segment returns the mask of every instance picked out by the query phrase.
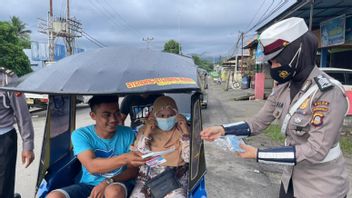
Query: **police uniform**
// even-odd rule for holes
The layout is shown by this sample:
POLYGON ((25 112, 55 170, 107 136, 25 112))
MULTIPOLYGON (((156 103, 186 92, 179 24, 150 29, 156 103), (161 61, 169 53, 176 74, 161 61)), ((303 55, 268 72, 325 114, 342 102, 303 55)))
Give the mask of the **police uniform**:
MULTIPOLYGON (((315 66, 305 80, 301 88, 295 96, 290 99, 290 89, 291 81, 281 84, 274 88, 263 107, 257 115, 251 119, 244 122, 222 125, 225 129, 225 134, 233 134, 241 136, 249 136, 260 132, 267 128, 276 118, 279 122, 281 127, 281 133, 286 136, 285 142, 285 146, 265 149, 258 149, 257 157, 257 161, 263 163, 280 164, 287 165, 284 169, 281 181, 285 191, 287 192, 290 182, 292 181, 294 197, 303 198, 309 197, 330 198, 345 198, 349 190, 348 174, 345 165, 345 161, 339 145, 340 134, 343 121, 348 109, 348 101, 344 91, 340 83, 330 77, 315 66)), ((270 32, 271 36, 263 37, 262 43, 264 47, 269 46, 275 47, 289 43, 301 36, 308 31, 303 20, 295 17, 293 22, 282 21, 280 25, 275 27, 278 32, 270 32), (300 25, 303 31, 292 37, 283 39, 281 35, 286 32, 299 29, 300 25), (296 23, 296 27, 291 26, 296 23)), ((269 57, 270 60, 280 53, 277 53, 269 57)))
MULTIPOLYGON (((0 197, 3 198, 14 197, 15 170, 16 166, 17 146, 17 135, 14 126, 15 122, 17 122, 18 127, 23 143, 23 151, 32 151, 34 148, 33 138, 34 140, 34 132, 30 114, 23 94, 11 92, 7 92, 0 90, 0 160, 0 197)), ((12 72, 4 68, 0 68, 0 86, 4 86, 9 83, 17 79, 17 76, 12 72)))

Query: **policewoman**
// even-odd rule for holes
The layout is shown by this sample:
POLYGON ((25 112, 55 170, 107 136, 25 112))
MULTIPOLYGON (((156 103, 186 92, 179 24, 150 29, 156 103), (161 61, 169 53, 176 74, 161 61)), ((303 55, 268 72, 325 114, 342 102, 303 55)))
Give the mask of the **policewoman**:
MULTIPOLYGON (((34 147, 34 132, 31 117, 23 94, 11 92, 7 92, 0 90, 0 198, 14 198, 15 175, 17 151, 17 134, 13 124, 17 123, 18 128, 22 141, 22 154, 21 152, 22 163, 26 168, 34 161, 34 155, 33 151, 34 147)), ((16 81, 17 77, 15 73, 10 70, 0 67, 0 86, 2 87, 9 83, 16 81)))
POLYGON ((294 17, 279 22, 271 26, 260 35, 260 43, 263 48, 265 58, 271 66, 270 72, 272 77, 279 84, 274 89, 259 113, 250 120, 206 128, 201 133, 202 139, 212 141, 223 135, 235 135, 244 137, 260 133, 276 119, 280 122, 281 132, 286 138, 284 147, 262 148, 258 149, 248 145, 240 145, 244 152, 238 155, 244 158, 254 158, 260 163, 282 164, 286 165, 283 172, 279 197, 318 198, 345 198, 349 190, 349 182, 344 158, 339 145, 340 133, 344 117, 348 109, 348 102, 344 91, 340 83, 321 71, 315 64, 315 60, 318 44, 317 38, 309 31, 303 19, 294 17))

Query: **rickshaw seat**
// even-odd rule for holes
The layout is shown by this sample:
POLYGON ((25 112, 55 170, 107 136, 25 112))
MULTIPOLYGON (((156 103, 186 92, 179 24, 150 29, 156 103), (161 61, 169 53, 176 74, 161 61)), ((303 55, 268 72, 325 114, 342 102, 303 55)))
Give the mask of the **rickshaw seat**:
POLYGON ((52 169, 48 170, 48 174, 47 177, 46 175, 48 192, 55 189, 60 188, 71 185, 78 182, 79 178, 78 178, 81 174, 81 164, 77 157, 69 155, 72 158, 66 159, 62 159, 58 162, 56 171, 52 169))

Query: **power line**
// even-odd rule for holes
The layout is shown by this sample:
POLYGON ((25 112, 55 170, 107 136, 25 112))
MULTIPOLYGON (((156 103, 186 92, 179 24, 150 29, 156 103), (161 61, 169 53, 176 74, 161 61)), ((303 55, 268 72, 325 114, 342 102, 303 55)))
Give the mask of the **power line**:
POLYGON ((116 9, 114 9, 114 8, 107 0, 103 0, 103 4, 104 2, 108 7, 109 8, 111 9, 113 13, 117 15, 120 20, 125 24, 127 28, 133 31, 139 35, 140 36, 144 35, 139 31, 139 30, 132 26, 128 24, 128 23, 116 9))
POLYGON ((267 8, 257 22, 258 23, 254 23, 256 24, 254 25, 248 30, 245 32, 247 33, 254 29, 259 23, 261 20, 267 13, 272 6, 274 2, 274 0, 272 0, 271 4, 267 8))
POLYGON ((282 0, 281 3, 280 3, 271 11, 272 12, 268 14, 261 22, 261 23, 265 21, 271 16, 272 16, 286 4, 288 3, 288 0, 282 0))
MULTIPOLYGON (((256 17, 259 12, 259 11, 263 6, 266 0, 263 0, 261 5, 260 5, 255 13, 255 14, 251 20, 247 28, 245 29, 251 29, 249 28, 252 24, 252 23, 256 17)), ((248 31, 249 30, 245 31, 248 32, 248 31)))
POLYGON ((94 9, 98 11, 107 17, 109 22, 115 27, 118 29, 121 27, 126 30, 137 34, 138 36, 142 36, 142 33, 140 32, 136 29, 128 24, 126 20, 121 16, 119 12, 112 8, 112 7, 108 2, 104 1, 100 1, 99 3, 93 0, 90 0, 89 2, 90 4, 89 5, 94 9), (122 21, 123 22, 116 20, 116 16, 122 21), (103 4, 104 2, 105 4, 105 5, 103 4))
POLYGON ((123 26, 122 25, 118 23, 113 19, 116 18, 112 15, 110 14, 109 16, 109 12, 105 9, 102 7, 101 7, 99 3, 95 4, 96 2, 93 0, 89 0, 89 4, 88 5, 99 13, 100 13, 106 17, 107 17, 108 21, 109 22, 110 22, 112 26, 113 26, 117 29, 118 29, 123 26))
POLYGON ((106 45, 96 39, 84 31, 82 29, 82 35, 88 40, 100 47, 106 47, 106 45))
POLYGON ((255 24, 256 25, 254 25, 247 31, 246 31, 247 33, 251 31, 260 24, 267 20, 270 16, 274 16, 272 15, 277 12, 280 8, 284 6, 287 2, 286 0, 281 0, 278 4, 274 6, 272 10, 271 11, 270 9, 272 6, 274 2, 275 1, 273 1, 263 14, 255 24), (270 11, 269 13, 269 9, 270 11))

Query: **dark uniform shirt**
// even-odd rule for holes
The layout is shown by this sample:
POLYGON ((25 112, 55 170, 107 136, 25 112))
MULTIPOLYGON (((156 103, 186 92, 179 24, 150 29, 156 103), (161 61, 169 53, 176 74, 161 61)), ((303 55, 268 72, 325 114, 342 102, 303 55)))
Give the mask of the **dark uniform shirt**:
POLYGON ((143 119, 147 117, 151 111, 152 106, 155 100, 162 95, 149 95, 148 97, 144 98, 142 96, 138 95, 130 95, 126 97, 125 97, 121 105, 121 113, 127 115, 125 116, 130 115, 131 121, 131 128, 135 128, 140 125, 143 124, 143 119))

